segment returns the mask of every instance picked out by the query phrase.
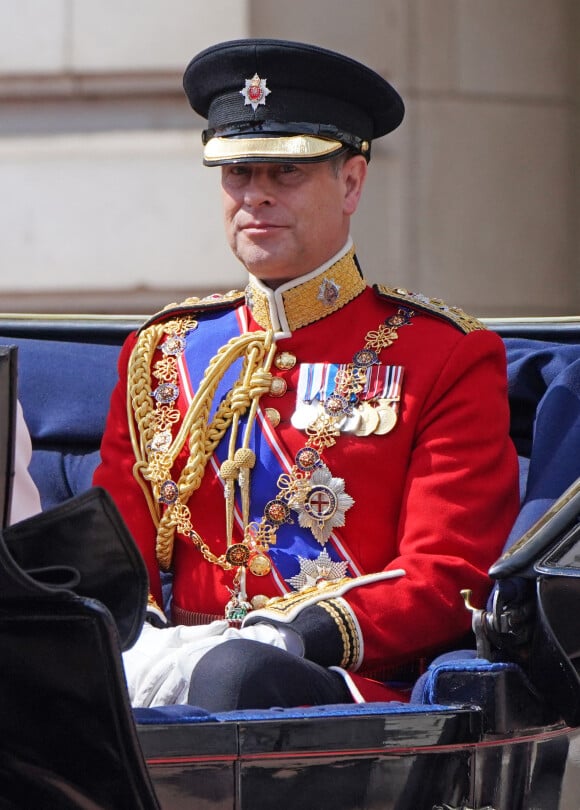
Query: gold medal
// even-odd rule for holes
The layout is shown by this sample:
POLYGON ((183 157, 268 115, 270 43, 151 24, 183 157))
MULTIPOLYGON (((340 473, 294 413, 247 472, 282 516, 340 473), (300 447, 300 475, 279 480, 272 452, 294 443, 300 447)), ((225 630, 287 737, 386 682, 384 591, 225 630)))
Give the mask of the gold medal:
POLYGON ((378 435, 384 435, 391 431, 395 426, 397 422, 397 414, 395 408, 390 405, 386 400, 379 400, 379 404, 376 410, 379 416, 379 422, 377 427, 374 432, 378 435))
POLYGON ((271 562, 267 555, 261 552, 259 552, 251 555, 248 566, 251 573, 256 576, 265 576, 271 572, 271 562))
POLYGON ((375 431, 379 424, 379 415, 376 408, 373 407, 370 403, 365 401, 360 405, 358 409, 360 412, 361 420, 354 433, 358 436, 366 436, 370 435, 375 431))

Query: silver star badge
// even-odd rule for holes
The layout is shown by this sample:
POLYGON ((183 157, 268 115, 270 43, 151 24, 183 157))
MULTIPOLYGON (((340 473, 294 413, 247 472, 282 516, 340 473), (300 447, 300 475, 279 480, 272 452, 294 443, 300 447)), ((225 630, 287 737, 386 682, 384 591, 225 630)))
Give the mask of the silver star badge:
POLYGON ((267 79, 261 79, 257 73, 250 79, 246 79, 244 88, 238 92, 245 98, 244 106, 251 105, 255 112, 258 106, 266 104, 266 97, 272 92, 266 85, 267 79))
POLYGON ((298 512, 298 522, 301 527, 310 529, 317 541, 324 546, 334 528, 345 525, 345 513, 354 503, 354 499, 345 492, 345 483, 342 478, 334 477, 326 466, 322 465, 313 472, 308 482, 309 487, 303 486, 297 496, 288 501, 290 507, 298 512))
POLYGON ((348 562, 344 561, 334 563, 324 548, 318 558, 313 560, 308 558, 298 557, 300 568, 300 572, 296 575, 286 580, 295 590, 299 590, 303 588, 312 587, 324 581, 332 581, 340 579, 346 575, 346 571, 348 567, 348 562))

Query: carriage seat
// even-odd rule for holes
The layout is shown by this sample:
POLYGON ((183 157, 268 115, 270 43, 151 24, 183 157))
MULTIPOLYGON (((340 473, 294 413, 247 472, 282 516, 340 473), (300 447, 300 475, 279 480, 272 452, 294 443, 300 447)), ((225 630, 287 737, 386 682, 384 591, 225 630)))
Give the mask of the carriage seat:
MULTIPOLYGON (((94 331, 60 328, 57 333, 37 334, 24 328, 4 334, 0 322, 0 343, 19 346, 18 392, 34 445, 31 472, 40 490, 45 511, 90 488, 93 472, 99 461, 99 444, 105 424, 110 396, 117 378, 116 364, 124 334, 94 331)), ((515 540, 580 473, 580 327, 574 343, 569 334, 560 342, 551 334, 549 339, 510 334, 504 337, 508 361, 511 433, 520 458, 522 509, 509 541, 515 540)), ((522 718, 543 723, 554 719, 517 664, 482 660, 471 650, 455 652, 434 661, 414 688, 411 704, 350 706, 284 710, 283 717, 379 712, 400 713, 439 710, 445 706, 474 705, 482 707, 485 728, 497 731, 517 728, 522 718)), ((232 714, 213 718, 191 707, 167 707, 157 710, 135 710, 139 730, 155 724, 186 723, 237 719, 232 714)), ((245 712, 245 720, 262 717, 262 713, 245 712)), ((281 710, 270 710, 274 719, 281 710)))

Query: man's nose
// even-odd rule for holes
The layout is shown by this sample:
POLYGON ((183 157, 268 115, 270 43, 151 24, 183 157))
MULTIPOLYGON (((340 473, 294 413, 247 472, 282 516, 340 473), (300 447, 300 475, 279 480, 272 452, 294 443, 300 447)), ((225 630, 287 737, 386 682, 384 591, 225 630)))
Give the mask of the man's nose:
POLYGON ((272 204, 274 200, 274 195, 271 181, 265 173, 257 172, 252 174, 244 190, 245 201, 248 205, 255 206, 266 204, 272 204))

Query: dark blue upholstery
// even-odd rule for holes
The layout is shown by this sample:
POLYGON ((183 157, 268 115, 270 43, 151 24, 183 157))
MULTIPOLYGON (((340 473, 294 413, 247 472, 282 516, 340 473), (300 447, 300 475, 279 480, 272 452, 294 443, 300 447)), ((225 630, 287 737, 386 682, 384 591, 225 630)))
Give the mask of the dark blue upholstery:
POLYGON ((580 345, 511 338, 505 340, 508 359, 509 393, 511 416, 511 434, 520 457, 529 460, 522 496, 522 508, 508 540, 508 547, 523 534, 580 475, 580 345))
MULTIPOLYGON (((357 715, 381 715, 385 713, 385 704, 381 702, 369 702, 361 704, 329 704, 321 706, 286 708, 275 707, 270 709, 243 710, 213 713, 207 712, 197 707, 182 705, 134 709, 133 713, 136 721, 141 725, 155 725, 161 723, 165 725, 214 721, 218 722, 287 719, 297 719, 313 717, 341 717, 357 715)), ((389 703, 389 713, 409 714, 419 712, 418 701, 413 704, 393 701, 389 703)), ((429 702, 429 711, 448 711, 448 706, 429 702)))
POLYGON ((34 448, 31 473, 40 489, 43 508, 47 509, 90 487, 94 470, 99 462, 99 448, 108 410, 111 393, 117 378, 117 361, 120 347, 106 344, 0 337, 0 342, 18 346, 18 391, 26 421, 30 431, 34 448))
POLYGON ((542 726, 557 722, 559 715, 538 694, 521 667, 515 663, 504 661, 493 662, 477 657, 475 651, 464 650, 447 653, 435 659, 413 687, 410 705, 425 711, 445 705, 478 706, 481 710, 484 728, 495 733, 509 733, 526 726, 542 726))
POLYGON ((413 688, 410 703, 414 704, 429 705, 438 703, 439 696, 438 685, 443 674, 450 672, 475 673, 488 672, 501 672, 511 669, 517 669, 515 664, 499 662, 492 663, 484 659, 478 658, 475 651, 459 650, 443 654, 434 660, 416 682, 413 688))

